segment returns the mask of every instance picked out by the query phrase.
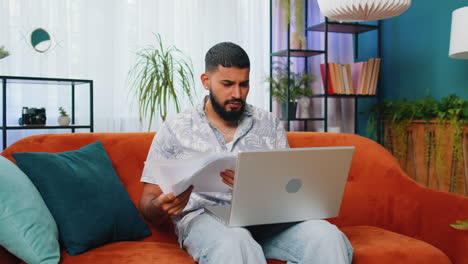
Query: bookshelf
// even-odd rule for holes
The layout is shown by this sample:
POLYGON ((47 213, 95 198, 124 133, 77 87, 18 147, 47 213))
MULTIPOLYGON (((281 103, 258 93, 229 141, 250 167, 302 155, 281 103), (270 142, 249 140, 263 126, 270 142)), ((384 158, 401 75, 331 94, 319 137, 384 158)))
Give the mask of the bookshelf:
MULTIPOLYGON (((1 114, 2 120, 0 124, 0 130, 2 133, 2 150, 7 147, 8 130, 57 130, 75 133, 77 129, 85 129, 90 132, 94 132, 93 117, 93 80, 73 79, 49 78, 14 76, 0 76, 0 80, 2 84, 1 94, 1 114), (64 126, 60 126, 53 121, 49 121, 44 125, 19 125, 17 119, 13 120, 8 120, 9 112, 12 111, 19 114, 16 116, 20 117, 21 109, 11 110, 8 106, 8 99, 13 99, 10 93, 15 84, 27 85, 36 89, 47 90, 48 86, 52 85, 69 91, 69 95, 70 115, 71 121, 70 125, 64 126), (88 97, 87 100, 87 104, 89 108, 89 113, 88 122, 85 124, 75 124, 77 104, 76 99, 77 90, 83 90, 87 90, 88 97)), ((44 97, 47 97, 47 93, 44 93, 44 97)), ((68 102, 62 102, 65 104, 68 102)))
MULTIPOLYGON (((379 20, 377 24, 365 23, 344 23, 333 21, 329 21, 327 17, 323 17, 323 22, 311 25, 307 24, 309 13, 309 6, 317 1, 315 0, 304 0, 304 13, 306 44, 307 49, 292 49, 290 36, 291 34, 291 25, 287 24, 286 32, 279 32, 282 41, 286 41, 286 48, 279 50, 273 50, 274 33, 273 22, 273 10, 274 4, 279 4, 279 1, 270 0, 270 65, 273 65, 273 58, 282 57, 286 59, 287 73, 291 73, 290 64, 291 58, 303 58, 304 69, 309 69, 309 65, 312 67, 320 67, 320 65, 312 65, 310 58, 316 56, 323 56, 324 65, 328 65, 329 61, 329 34, 352 34, 353 38, 354 62, 362 61, 366 58, 359 58, 359 48, 361 34, 371 31, 376 31, 377 35, 375 43, 377 52, 374 57, 381 58, 381 23, 379 20), (312 32, 319 32, 323 33, 323 45, 324 49, 309 49, 311 42, 312 32)), ((332 98, 348 98, 353 99, 354 111, 354 133, 358 134, 359 126, 359 100, 381 100, 381 91, 379 83, 381 79, 379 77, 376 87, 376 93, 371 95, 369 94, 332 94, 328 92, 328 76, 330 73, 328 67, 324 67, 324 72, 323 89, 321 93, 316 93, 309 98, 322 98, 323 116, 312 118, 298 118, 287 116, 280 119, 286 122, 286 128, 289 132, 291 121, 301 121, 304 123, 303 130, 308 130, 307 124, 312 121, 315 122, 323 122, 324 131, 327 132, 329 127, 329 100, 332 98)), ((273 108, 272 85, 270 85, 270 112, 273 108)), ((289 89, 286 107, 288 113, 291 106, 290 100, 289 89)), ((273 67, 270 67, 270 77, 274 77, 273 67)), ((322 81, 322 76, 315 76, 318 81, 322 81)), ((377 135, 380 136, 380 129, 378 126, 377 135)), ((288 84, 291 82, 288 77, 288 84)))

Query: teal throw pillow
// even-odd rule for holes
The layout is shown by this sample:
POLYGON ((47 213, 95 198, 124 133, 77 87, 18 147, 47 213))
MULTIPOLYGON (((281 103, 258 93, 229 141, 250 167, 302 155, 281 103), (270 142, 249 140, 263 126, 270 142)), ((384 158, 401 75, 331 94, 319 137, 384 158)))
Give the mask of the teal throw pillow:
POLYGON ((66 251, 71 255, 76 255, 110 242, 132 240, 148 236, 152 233, 142 219, 117 175, 107 154, 101 142, 98 141, 77 150, 59 153, 16 153, 12 154, 18 165, 37 187, 54 218, 58 226, 60 239, 66 251))
POLYGON ((4 157, 0 155, 0 244, 10 252, 27 263, 38 264, 47 264, 58 263, 60 259, 60 251, 57 226, 50 212, 40 194, 28 177, 13 163, 4 157))

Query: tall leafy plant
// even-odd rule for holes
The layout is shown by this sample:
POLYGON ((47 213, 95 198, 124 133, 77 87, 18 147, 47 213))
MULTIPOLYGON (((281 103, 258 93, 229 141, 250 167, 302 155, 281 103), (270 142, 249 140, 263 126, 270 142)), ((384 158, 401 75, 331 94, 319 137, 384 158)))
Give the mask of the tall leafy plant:
MULTIPOLYGON (((292 34, 296 39, 302 42, 305 42, 304 29, 304 0, 279 0, 280 5, 283 15, 283 25, 285 29, 290 25, 293 24, 295 29, 292 34), (294 14, 295 20, 291 22, 291 6, 295 7, 294 8, 294 14)), ((301 47, 304 48, 306 47, 301 47)))
POLYGON ((167 113, 172 102, 179 113, 181 109, 181 98, 186 97, 193 104, 194 84, 193 67, 190 58, 186 57, 181 51, 174 46, 165 46, 159 34, 155 34, 156 40, 156 45, 147 47, 137 53, 137 61, 135 65, 131 70, 129 74, 133 81, 133 90, 138 100, 140 122, 144 118, 148 118, 150 129, 156 114, 160 116, 163 121, 166 120, 167 113))

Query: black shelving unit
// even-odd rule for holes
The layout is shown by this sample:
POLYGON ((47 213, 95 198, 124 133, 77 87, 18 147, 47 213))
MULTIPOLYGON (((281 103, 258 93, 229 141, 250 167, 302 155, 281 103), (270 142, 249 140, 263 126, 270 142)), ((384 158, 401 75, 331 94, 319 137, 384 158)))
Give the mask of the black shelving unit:
POLYGON ((66 129, 74 133, 76 129, 89 129, 90 133, 94 131, 93 118, 93 80, 75 79, 47 78, 35 77, 11 76, 0 76, 0 79, 2 83, 2 121, 0 128, 2 131, 2 149, 7 148, 7 130, 50 129, 66 129), (7 125, 7 113, 8 109, 7 104, 8 92, 7 88, 9 84, 20 84, 43 85, 59 85, 64 87, 70 89, 70 106, 71 104, 70 114, 71 124, 67 126, 51 125, 7 125), (82 125, 75 124, 75 119, 76 115, 75 110, 76 107, 75 100, 76 89, 85 89, 89 88, 89 124, 82 125))
MULTIPOLYGON (((324 55, 324 64, 328 66, 328 49, 329 33, 349 34, 353 34, 354 44, 354 61, 359 60, 359 35, 366 32, 376 30, 377 32, 377 57, 381 57, 381 23, 379 20, 377 25, 362 23, 346 23, 331 21, 325 16, 324 22, 315 25, 307 26, 309 7, 309 1, 316 1, 314 0, 305 0, 304 8, 306 25, 304 33, 308 42, 309 39, 308 32, 324 32, 324 50, 299 50, 290 48, 290 32, 291 28, 288 23, 286 35, 286 49, 277 51, 273 51, 273 0, 270 0, 270 65, 273 65, 273 57, 285 57, 287 60, 287 66, 288 86, 291 81, 289 78, 291 70, 289 60, 294 57, 304 57, 304 68, 308 69, 308 57, 324 55)), ((324 116, 320 118, 307 118, 303 119, 286 117, 282 117, 282 120, 286 121, 286 129, 290 130, 290 121, 304 121, 304 130, 307 130, 307 122, 312 121, 319 121, 324 122, 324 131, 328 132, 328 98, 354 98, 354 107, 355 111, 354 118, 354 132, 358 133, 358 100, 368 98, 376 98, 380 103, 381 93, 381 88, 376 90, 377 95, 362 95, 354 94, 350 95, 338 94, 328 94, 328 67, 324 67, 324 89, 322 94, 315 94, 310 98, 323 98, 324 116)), ((270 112, 273 107, 272 100, 272 86, 270 83, 270 112)), ((287 109, 286 113, 289 113, 290 101, 289 89, 288 88, 287 109)), ((380 125, 377 129, 378 141, 382 132, 380 132, 380 125)), ((272 67, 270 67, 270 77, 273 77, 272 67)), ((378 87, 380 86, 381 78, 379 78, 378 87)))

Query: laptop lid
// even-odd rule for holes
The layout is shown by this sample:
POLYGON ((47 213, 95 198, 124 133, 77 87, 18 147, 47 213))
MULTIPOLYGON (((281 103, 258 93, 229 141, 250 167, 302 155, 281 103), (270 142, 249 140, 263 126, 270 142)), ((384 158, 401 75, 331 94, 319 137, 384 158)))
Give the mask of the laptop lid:
POLYGON ((333 217, 338 215, 355 147, 332 147, 300 148, 239 152, 238 156, 231 208, 229 215, 228 225, 232 227, 300 221, 312 219, 321 219, 333 217))

